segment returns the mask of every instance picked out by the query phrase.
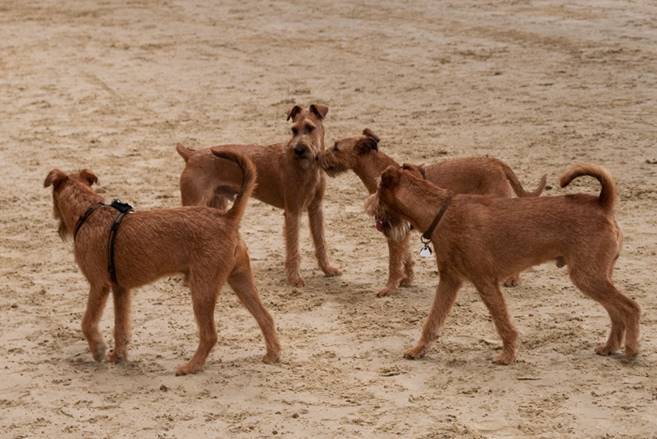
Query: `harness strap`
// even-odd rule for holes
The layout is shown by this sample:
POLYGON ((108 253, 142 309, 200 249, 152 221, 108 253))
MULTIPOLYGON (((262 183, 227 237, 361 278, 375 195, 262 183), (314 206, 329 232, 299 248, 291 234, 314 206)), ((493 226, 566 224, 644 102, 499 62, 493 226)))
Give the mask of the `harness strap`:
POLYGON ((118 285, 118 280, 114 258, 116 234, 125 216, 134 210, 129 204, 120 202, 119 200, 114 200, 110 206, 119 211, 119 213, 114 220, 110 229, 108 241, 108 270, 112 282, 118 285))
POLYGON ((105 206, 105 204, 101 202, 91 206, 82 214, 76 223, 76 225, 74 231, 74 242, 76 238, 78 233, 78 232, 82 226, 95 210, 101 207, 105 206))

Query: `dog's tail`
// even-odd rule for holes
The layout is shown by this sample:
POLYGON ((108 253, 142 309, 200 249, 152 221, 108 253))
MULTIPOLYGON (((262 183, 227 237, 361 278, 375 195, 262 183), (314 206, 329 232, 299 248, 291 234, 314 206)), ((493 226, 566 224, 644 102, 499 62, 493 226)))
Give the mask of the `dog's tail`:
POLYGON ((618 194, 616 186, 611 175, 606 169, 601 166, 590 164, 572 165, 560 178, 560 185, 562 188, 567 186, 576 178, 583 176, 590 176, 595 178, 601 183, 601 191, 599 197, 599 204, 604 210, 609 212, 614 210, 616 204, 618 199, 618 194))
POLYGON ((196 150, 187 147, 180 143, 176 144, 176 150, 181 157, 183 158, 185 162, 187 162, 189 158, 195 151, 196 150))
POLYGON ((544 189, 547 181, 547 176, 543 175, 541 179, 537 188, 533 191, 529 192, 524 189, 521 184, 519 180, 511 168, 506 164, 500 161, 500 163, 505 174, 514 191, 518 197, 533 197, 540 196, 544 189))
POLYGON ((238 222, 240 221, 246 208, 247 203, 256 185, 256 170, 254 165, 249 158, 242 154, 230 151, 211 149, 212 152, 216 157, 234 162, 239 166, 242 172, 242 182, 240 190, 235 199, 231 208, 224 215, 238 222))

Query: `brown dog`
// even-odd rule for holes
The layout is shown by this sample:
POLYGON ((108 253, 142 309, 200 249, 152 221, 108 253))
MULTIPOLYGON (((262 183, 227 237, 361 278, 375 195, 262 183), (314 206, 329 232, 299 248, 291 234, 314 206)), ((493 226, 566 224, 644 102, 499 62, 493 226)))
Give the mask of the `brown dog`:
POLYGON ((229 164, 212 156, 212 151, 238 151, 248 156, 254 162, 258 176, 258 184, 252 196, 266 203, 285 210, 286 265, 287 279, 291 285, 300 286, 304 284, 299 271, 300 259, 298 247, 300 215, 308 210, 309 224, 319 265, 326 276, 334 276, 340 274, 339 270, 331 265, 327 254, 324 233, 322 202, 325 189, 325 181, 317 162, 317 156, 324 148, 324 131, 323 122, 328 111, 327 106, 312 104, 307 110, 295 105, 288 113, 288 120, 292 120, 292 138, 285 144, 261 145, 224 145, 197 151, 178 144, 176 149, 186 163, 180 178, 182 205, 206 205, 222 208, 226 202, 226 198, 240 185, 241 175, 229 164))
POLYGON ((547 197, 501 198, 487 196, 459 195, 438 187, 421 178, 412 170, 391 166, 383 172, 377 193, 368 199, 368 211, 380 220, 384 219, 389 224, 398 224, 400 219, 409 221, 430 239, 435 249, 440 279, 433 305, 417 345, 404 354, 409 359, 422 358, 443 323, 464 280, 472 282, 489 310, 503 342, 503 351, 494 362, 507 365, 515 360, 517 333, 510 318, 498 283, 510 275, 547 261, 560 258, 567 264, 570 277, 576 287, 600 303, 608 311, 611 321, 611 331, 607 342, 596 349, 597 354, 608 355, 618 350, 625 340, 625 355, 631 358, 638 354, 640 308, 636 302, 619 292, 612 282, 612 271, 622 243, 621 231, 614 218, 614 208, 617 201, 617 191, 610 174, 601 167, 593 165, 572 166, 562 175, 560 183, 563 188, 577 177, 588 175, 598 179, 602 187, 599 197, 583 194, 547 197))
POLYGON ((53 186, 54 216, 58 219, 60 236, 74 235, 74 249, 76 262, 90 284, 87 308, 82 323, 82 329, 95 360, 102 361, 105 356, 106 347, 98 325, 111 286, 115 312, 114 349, 109 355, 109 361, 117 363, 126 360, 130 328, 129 319, 131 296, 131 289, 150 283, 165 275, 177 273, 188 274, 195 316, 199 327, 200 341, 197 351, 189 362, 177 368, 176 374, 181 375, 198 372, 218 339, 213 317, 218 294, 224 283, 228 282, 243 304, 257 320, 266 342, 267 352, 262 361, 268 363, 278 361, 280 348, 272 318, 262 304, 255 286, 246 246, 239 236, 239 224, 249 197, 255 185, 256 174, 252 163, 240 155, 228 152, 216 153, 221 159, 235 161, 244 172, 244 184, 230 210, 223 212, 209 207, 188 207, 173 209, 159 209, 134 213, 126 216, 116 234, 114 258, 108 256, 108 234, 118 212, 103 203, 103 199, 90 188, 97 180, 96 176, 88 170, 68 175, 57 169, 52 170, 45 179, 44 187, 53 186), (107 259, 114 261, 116 276, 112 276, 107 259))
MULTIPOLYGON (((457 193, 489 195, 501 197, 511 197, 515 195, 522 197, 540 195, 545 185, 546 179, 544 175, 536 191, 526 192, 510 167, 500 160, 487 157, 471 157, 446 160, 436 164, 415 167, 425 178, 434 184, 457 193)), ((353 170, 371 194, 377 189, 377 180, 384 169, 391 165, 398 166, 394 160, 379 149, 379 139, 370 129, 365 129, 362 135, 343 139, 336 142, 333 148, 320 153, 319 160, 322 167, 329 175, 333 177, 349 170, 353 170)), ((409 285, 413 276, 413 261, 409 248, 409 230, 395 229, 403 234, 397 239, 388 238, 389 258, 389 277, 386 285, 376 296, 385 296, 393 292, 401 285, 409 285)), ((505 286, 516 286, 519 275, 515 274, 505 281, 505 286)))

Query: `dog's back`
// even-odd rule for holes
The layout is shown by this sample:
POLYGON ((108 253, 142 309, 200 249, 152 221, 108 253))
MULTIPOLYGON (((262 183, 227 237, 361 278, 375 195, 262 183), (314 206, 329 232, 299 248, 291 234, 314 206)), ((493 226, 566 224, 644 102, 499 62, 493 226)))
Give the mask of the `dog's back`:
POLYGON ((283 192, 280 171, 281 167, 276 164, 281 158, 284 153, 284 145, 276 144, 264 146, 254 145, 224 145, 198 150, 194 150, 178 144, 176 149, 186 163, 180 177, 181 198, 183 206, 200 205, 221 208, 225 208, 225 200, 232 197, 236 194, 241 183, 241 171, 232 164, 216 158, 211 151, 223 151, 240 153, 246 156, 253 162, 260 180, 267 183, 256 186, 253 194, 254 198, 283 209, 283 192))
POLYGON ((498 159, 487 157, 466 157, 451 159, 424 167, 423 171, 427 179, 437 186, 448 189, 456 193, 469 194, 491 195, 500 197, 525 196, 537 196, 541 194, 546 184, 546 176, 543 176, 537 187, 534 191, 529 192, 524 189, 515 174, 510 167, 498 159))
POLYGON ((582 252, 598 252, 609 253, 611 258, 615 258, 620 248, 622 234, 613 216, 613 200, 617 197, 615 186, 606 172, 600 168, 572 168, 561 177, 564 186, 577 177, 583 175, 591 175, 603 181, 603 189, 600 196, 585 194, 574 194, 555 196, 508 198, 474 195, 455 195, 440 225, 443 235, 442 246, 446 254, 457 248, 467 247, 466 253, 480 255, 481 260, 473 261, 484 266, 488 263, 503 267, 495 270, 502 276, 526 269, 534 265, 563 257, 567 265, 572 257, 580 257, 582 252))
MULTIPOLYGON (((194 206, 166 209, 158 209, 134 212, 125 218, 118 233, 115 248, 115 258, 117 270, 122 286, 132 288, 147 284, 165 275, 188 272, 190 266, 201 265, 206 258, 206 263, 220 264, 230 261, 240 238, 238 229, 225 213, 209 207, 194 206)), ((110 223, 101 229, 104 231, 99 242, 84 244, 94 246, 105 246, 110 223)))

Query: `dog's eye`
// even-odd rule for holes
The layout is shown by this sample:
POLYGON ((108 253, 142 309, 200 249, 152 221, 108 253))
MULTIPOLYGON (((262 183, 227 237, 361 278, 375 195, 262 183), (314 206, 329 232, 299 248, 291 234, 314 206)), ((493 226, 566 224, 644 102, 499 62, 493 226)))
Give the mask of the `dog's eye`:
POLYGON ((292 127, 291 129, 292 133, 294 136, 298 135, 298 128, 296 127, 292 127))
POLYGON ((315 126, 309 124, 305 124, 304 127, 306 133, 310 133, 314 131, 315 127, 315 126))

